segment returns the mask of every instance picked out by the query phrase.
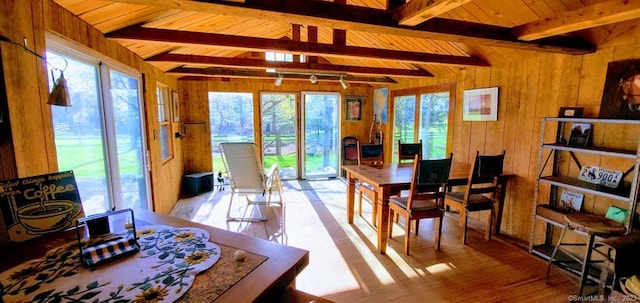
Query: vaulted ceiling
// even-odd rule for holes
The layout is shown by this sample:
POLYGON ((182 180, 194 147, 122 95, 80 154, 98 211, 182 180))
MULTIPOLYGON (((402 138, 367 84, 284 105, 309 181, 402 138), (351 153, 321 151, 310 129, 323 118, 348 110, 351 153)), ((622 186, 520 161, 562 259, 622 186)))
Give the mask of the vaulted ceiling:
POLYGON ((316 74, 320 80, 336 81, 338 75, 345 75, 350 82, 377 83, 392 83, 402 77, 430 77, 467 67, 484 66, 546 52, 576 55, 594 52, 601 42, 594 33, 611 32, 614 27, 629 27, 640 15, 640 0, 413 0, 406 2, 402 0, 338 0, 334 2, 309 0, 256 0, 236 1, 202 0, 191 1, 169 0, 53 0, 60 5, 165 72, 181 77, 188 76, 239 78, 273 78, 282 73, 288 78, 308 80, 310 74, 316 74), (294 62, 265 61, 265 51, 293 54, 294 62))

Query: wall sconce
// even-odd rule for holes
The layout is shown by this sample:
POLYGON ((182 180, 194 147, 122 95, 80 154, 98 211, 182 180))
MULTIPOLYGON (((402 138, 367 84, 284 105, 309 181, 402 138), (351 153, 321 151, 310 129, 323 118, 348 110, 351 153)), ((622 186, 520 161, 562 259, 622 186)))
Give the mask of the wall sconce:
POLYGON ((343 89, 347 89, 348 88, 348 84, 344 79, 345 75, 343 73, 340 77, 339 81, 343 89))
POLYGON ((281 73, 279 73, 278 76, 274 82, 274 85, 279 87, 279 85, 280 87, 283 81, 283 74, 281 73))
POLYGON ((316 84, 318 81, 318 79, 316 75, 314 74, 313 73, 310 77, 310 79, 309 79, 312 84, 316 84))
MULTIPOLYGON (((47 103, 51 105, 64 106, 71 106, 69 93, 66 80, 64 77, 63 70, 60 70, 60 78, 56 79, 52 90, 49 95, 47 103)), ((53 74, 52 70, 52 79, 54 79, 53 74)))

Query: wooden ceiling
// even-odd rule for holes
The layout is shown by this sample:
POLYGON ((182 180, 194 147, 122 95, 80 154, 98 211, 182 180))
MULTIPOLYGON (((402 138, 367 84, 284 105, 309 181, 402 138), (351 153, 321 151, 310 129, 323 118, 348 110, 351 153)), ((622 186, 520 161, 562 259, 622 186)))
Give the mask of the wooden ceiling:
POLYGON ((306 80, 312 74, 317 74, 321 81, 337 81, 343 73, 349 82, 392 83, 402 77, 429 77, 472 66, 486 66, 507 60, 549 52, 575 55, 594 52, 598 46, 590 32, 640 18, 640 1, 634 0, 413 0, 406 2, 402 0, 338 0, 334 2, 309 0, 257 0, 235 1, 205 0, 188 1, 172 0, 53 0, 60 5, 165 72, 179 76, 272 78, 281 73, 287 78, 306 80), (266 62, 264 54, 268 51, 294 54, 294 62, 266 62))

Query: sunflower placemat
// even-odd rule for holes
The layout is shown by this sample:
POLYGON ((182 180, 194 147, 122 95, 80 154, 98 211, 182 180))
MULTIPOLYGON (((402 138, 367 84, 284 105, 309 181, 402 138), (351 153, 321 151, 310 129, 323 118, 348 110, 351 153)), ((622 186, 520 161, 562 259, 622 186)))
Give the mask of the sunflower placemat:
POLYGON ((194 282, 197 274, 211 267, 220 259, 222 251, 219 246, 208 241, 210 236, 206 230, 188 227, 178 228, 151 224, 140 229, 138 233, 141 250, 137 253, 100 266, 92 271, 82 265, 78 255, 77 243, 69 243, 51 250, 43 257, 29 261, 0 273, 0 302, 99 302, 110 303, 133 302, 172 302, 184 295, 194 282))

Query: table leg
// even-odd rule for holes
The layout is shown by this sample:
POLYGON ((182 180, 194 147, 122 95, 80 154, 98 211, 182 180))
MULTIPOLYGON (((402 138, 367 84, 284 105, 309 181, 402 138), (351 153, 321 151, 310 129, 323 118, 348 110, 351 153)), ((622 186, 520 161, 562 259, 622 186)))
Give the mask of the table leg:
POLYGON ((497 190, 496 188, 496 193, 498 196, 498 206, 497 215, 495 219, 495 224, 492 225, 495 226, 495 233, 496 235, 500 233, 501 223, 503 213, 504 205, 506 194, 506 180, 505 178, 501 178, 497 190))
POLYGON ((347 172, 347 176, 346 177, 348 181, 347 192, 347 216, 348 222, 349 224, 353 224, 354 215, 354 211, 355 189, 355 184, 356 180, 352 176, 351 172, 347 172))
POLYGON ((388 235, 389 215, 389 204, 390 188, 383 186, 378 189, 378 198, 377 202, 378 212, 378 226, 377 230, 378 244, 378 251, 383 254, 387 253, 386 252, 386 247, 388 235))

